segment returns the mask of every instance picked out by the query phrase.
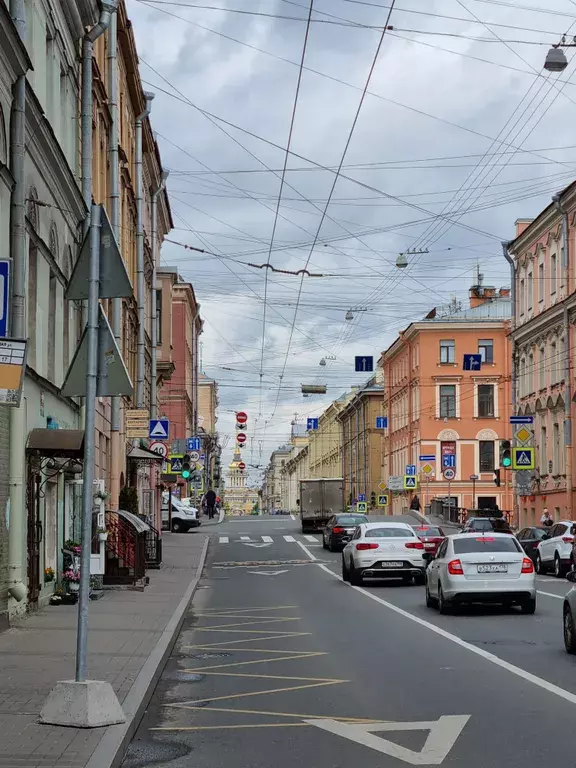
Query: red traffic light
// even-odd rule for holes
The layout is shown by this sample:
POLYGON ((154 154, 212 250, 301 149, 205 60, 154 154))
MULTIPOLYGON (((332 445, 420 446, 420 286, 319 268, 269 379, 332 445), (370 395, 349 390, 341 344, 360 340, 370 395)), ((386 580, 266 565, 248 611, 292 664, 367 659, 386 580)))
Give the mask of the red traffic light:
POLYGON ((243 425, 247 423, 248 417, 246 413, 241 411, 236 413, 236 420, 238 424, 243 425))

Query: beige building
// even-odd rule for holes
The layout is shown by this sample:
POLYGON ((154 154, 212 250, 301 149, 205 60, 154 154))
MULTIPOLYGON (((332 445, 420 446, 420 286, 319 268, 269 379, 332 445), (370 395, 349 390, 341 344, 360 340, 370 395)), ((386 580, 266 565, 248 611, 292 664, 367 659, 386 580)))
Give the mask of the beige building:
POLYGON ((259 504, 259 494, 257 489, 247 487, 247 471, 241 468, 242 458, 240 451, 236 448, 233 459, 229 467, 226 480, 226 487, 224 499, 225 509, 233 515, 246 514, 251 514, 259 504))
POLYGON ((208 434, 215 434, 216 430, 218 399, 218 389, 216 381, 208 377, 204 373, 200 373, 198 379, 198 425, 208 434))
POLYGON ((342 477, 343 457, 342 425, 337 417, 353 396, 354 392, 345 394, 329 405, 319 418, 318 429, 309 432, 309 458, 308 456, 310 478, 335 478, 342 477))
POLYGON ((278 509, 282 509, 282 501, 285 497, 284 486, 286 482, 286 478, 283 472, 284 467, 290 455, 292 448, 290 445, 283 445, 272 452, 269 464, 265 471, 264 480, 262 490, 262 506, 265 514, 269 514, 278 509))
POLYGON ((295 445, 292 449, 283 469, 283 473, 285 480, 283 487, 282 510, 283 509, 296 514, 299 510, 299 495, 300 480, 310 478, 309 455, 309 445, 295 445))

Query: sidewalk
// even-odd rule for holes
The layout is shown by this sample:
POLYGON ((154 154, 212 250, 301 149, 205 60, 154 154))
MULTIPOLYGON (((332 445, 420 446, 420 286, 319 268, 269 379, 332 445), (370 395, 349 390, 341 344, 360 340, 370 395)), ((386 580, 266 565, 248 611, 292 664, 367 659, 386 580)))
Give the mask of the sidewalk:
POLYGON ((128 590, 110 591, 101 599, 90 603, 88 658, 88 678, 111 681, 128 719, 126 724, 103 729, 83 730, 42 725, 37 722, 42 704, 57 680, 74 678, 77 606, 53 606, 25 618, 16 626, 0 634, 0 768, 106 768, 117 765, 154 688, 200 576, 208 545, 208 537, 200 532, 186 535, 166 534, 163 540, 163 563, 160 570, 148 572, 150 584, 143 592, 128 590))

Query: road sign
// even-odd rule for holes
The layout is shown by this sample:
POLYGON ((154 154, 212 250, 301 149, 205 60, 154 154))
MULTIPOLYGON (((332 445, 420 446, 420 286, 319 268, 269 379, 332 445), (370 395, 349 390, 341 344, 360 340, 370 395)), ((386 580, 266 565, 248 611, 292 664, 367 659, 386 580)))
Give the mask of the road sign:
POLYGON ((480 479, 479 475, 473 474, 468 478, 472 481, 476 481, 480 479))
POLYGON ((365 514, 367 511, 367 502, 362 502, 358 501, 356 505, 357 512, 365 514))
POLYGON ((409 476, 413 476, 416 475, 416 465, 406 465, 405 470, 405 475, 409 476))
POLYGON ((245 443, 247 438, 246 439, 246 434, 242 433, 238 433, 236 437, 237 442, 241 445, 245 443))
POLYGON ((150 439, 167 440, 169 435, 169 420, 165 419, 154 419, 149 421, 149 435, 148 435, 150 439))
POLYGON ((390 476, 388 479, 388 489, 392 491, 398 491, 403 490, 404 486, 404 480, 403 476, 390 476))
POLYGON ((380 507, 384 507, 389 505, 389 495, 387 494, 380 494, 382 495, 378 495, 378 506, 380 507))
POLYGON ((443 470, 443 474, 444 478, 448 481, 450 481, 454 480, 456 473, 454 469, 449 467, 448 467, 443 470))
POLYGON ((381 481, 378 486, 379 490, 384 491, 385 491, 388 489, 388 485, 385 481, 381 481))
POLYGON ((126 437, 131 438, 149 438, 149 413, 147 409, 130 409, 125 411, 125 415, 126 437))
POLYGON ((191 437, 187 439, 187 451, 201 451, 201 437, 191 437))
POLYGON ((418 485, 418 480, 417 476, 413 476, 405 475, 403 479, 403 488, 407 490, 416 489, 418 485))
POLYGON ((535 451, 533 447, 514 447, 512 450, 512 469, 515 470, 521 469, 526 470, 531 470, 535 469, 535 451))
POLYGON ((4 260, 0 262, 0 337, 4 339, 7 335, 9 313, 9 303, 10 271, 10 261, 4 260))
POLYGON ((373 356, 355 356, 355 372, 373 372, 373 356))
POLYGON ((517 470, 514 476, 517 493, 521 495, 528 495, 531 493, 533 478, 533 473, 529 470, 517 470))
POLYGON ((319 419, 317 418, 308 418, 307 421, 307 430, 309 431, 313 431, 318 429, 319 419))
POLYGON ((534 421, 534 417, 530 415, 525 416, 511 416, 509 420, 511 424, 532 424, 534 421))
POLYGON ((476 371, 481 369, 482 363, 482 358, 481 354, 464 354, 463 366, 463 370, 468 371, 476 371))
POLYGON ((246 468, 246 464, 244 462, 240 462, 238 465, 238 468, 241 470, 245 470, 246 468))
POLYGON ((419 456, 419 461, 422 462, 427 461, 427 462, 436 460, 436 458, 435 454, 424 454, 419 456))
POLYGON ((362 502, 366 501, 366 494, 362 493, 359 493, 358 496, 358 501, 362 502))
POLYGON ((386 429, 388 426, 388 421, 387 417, 379 416, 381 417, 376 417, 376 428, 379 429, 386 429))
POLYGON ((21 400, 21 396, 26 364, 27 340, 0 339, 0 405, 15 407, 19 407, 21 400))
POLYGON ((184 455, 179 455, 171 454, 168 458, 168 473, 173 474, 179 474, 182 469, 184 455))
POLYGON ((191 462, 198 462, 199 458, 200 460, 200 455, 197 451, 193 451, 191 452, 190 453, 190 458, 191 462))
POLYGON ((426 475, 428 476, 434 473, 434 468, 431 464, 427 463, 421 467, 421 471, 426 475))
POLYGON ((149 450, 156 453, 164 458, 168 455, 168 447, 165 443, 158 441, 150 443, 149 450))
POLYGON ((246 424, 248 417, 246 413, 241 411, 236 413, 236 422, 241 425, 246 424))
POLYGON ((523 444, 527 444, 532 440, 533 436, 533 431, 529 429, 524 426, 520 425, 515 431, 515 439, 519 442, 523 444))
POLYGON ((447 454, 442 456, 442 468, 456 468, 456 456, 453 454, 447 454))

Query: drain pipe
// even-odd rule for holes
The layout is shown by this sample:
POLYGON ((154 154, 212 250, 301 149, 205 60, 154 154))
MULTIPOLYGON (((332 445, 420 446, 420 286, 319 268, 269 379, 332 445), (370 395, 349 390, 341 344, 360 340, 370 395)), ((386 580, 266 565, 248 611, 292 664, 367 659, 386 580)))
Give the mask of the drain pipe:
POLYGON ((142 137, 143 121, 151 112, 151 102, 154 97, 153 93, 144 91, 145 105, 144 111, 137 117, 135 127, 135 177, 137 217, 136 242, 137 250, 136 254, 137 260, 137 289, 138 321, 139 325, 138 334, 137 377, 136 399, 138 408, 144 408, 144 378, 145 356, 145 292, 144 269, 144 236, 143 213, 143 175, 142 171, 143 157, 142 137))
POLYGON ((198 338, 199 334, 197 328, 197 323, 200 313, 201 306, 198 302, 196 305, 196 312, 193 319, 192 332, 193 330, 193 353, 195 357, 195 363, 193 373, 193 433, 195 437, 198 432, 199 394, 199 368, 201 364, 199 360, 199 351, 198 338))
MULTIPOLYGON (((512 348, 511 389, 511 395, 512 415, 517 415, 517 353, 514 332, 516 328, 516 272, 514 259, 510 256, 509 247, 512 241, 503 241, 501 244, 504 257, 510 265, 511 291, 511 302, 512 306, 511 313, 512 320, 511 321, 512 332, 511 336, 512 348)), ((518 524, 520 521, 520 511, 516 491, 516 487, 513 488, 514 511, 518 524)))
MULTIPOLYGON (((113 231, 119 246, 121 242, 119 209, 120 205, 119 178, 119 120, 118 97, 117 41, 117 15, 113 14, 110 22, 108 44, 108 67, 109 79, 108 84, 109 106, 111 119, 110 132, 109 160, 110 170, 110 218, 113 231)), ((120 396, 113 396, 111 400, 111 439, 110 448, 111 452, 110 471, 110 509, 114 510, 118 508, 121 469, 123 465, 120 436, 121 408, 122 402, 120 396)), ((121 329, 122 299, 115 297, 112 301, 112 330, 119 350, 121 350, 121 329)))
MULTIPOLYGON (((11 298, 10 334, 14 338, 27 339, 26 314, 26 272, 27 262, 25 209, 25 132, 26 74, 18 75, 14 85, 10 131, 10 168, 14 181, 10 207, 10 224, 11 228, 10 251, 12 279, 11 298)), ((13 599, 21 603, 27 592, 24 579, 25 508, 24 479, 25 466, 26 410, 24 401, 18 408, 10 408, 9 488, 10 494, 6 512, 9 545, 8 590, 13 599)), ((10 12, 21 40, 25 45, 26 23, 24 0, 10 0, 10 12)))
MULTIPOLYGON (((571 361, 571 327, 566 297, 563 301, 563 320, 565 345, 564 354, 564 408, 565 412, 564 425, 564 439, 566 464, 565 468, 566 478, 566 485, 568 498, 567 513, 572 514, 572 506, 573 482, 572 478, 573 470, 572 465, 573 461, 572 452, 572 388, 570 359, 571 361)), ((560 195, 555 195, 552 199, 557 211, 562 215, 562 240, 564 247, 564 253, 562 267, 567 294, 569 293, 570 277, 570 249, 568 213, 561 202, 560 195)))
POLYGON ((158 254, 157 239, 158 226, 157 223, 157 202, 160 195, 164 189, 169 172, 162 170, 160 184, 152 194, 151 205, 152 257, 153 265, 151 295, 151 344, 152 348, 151 379, 151 390, 150 419, 157 419, 157 348, 158 344, 157 331, 157 310, 156 295, 157 265, 158 254))

